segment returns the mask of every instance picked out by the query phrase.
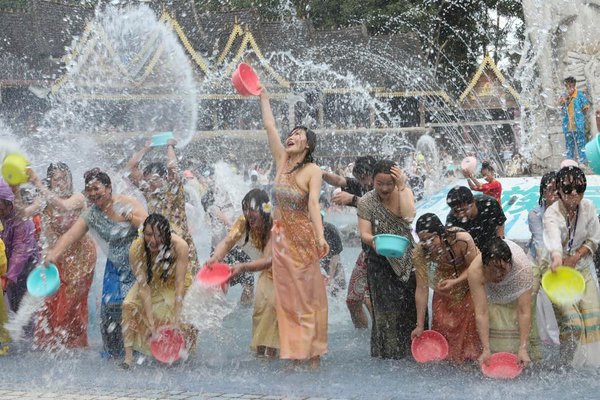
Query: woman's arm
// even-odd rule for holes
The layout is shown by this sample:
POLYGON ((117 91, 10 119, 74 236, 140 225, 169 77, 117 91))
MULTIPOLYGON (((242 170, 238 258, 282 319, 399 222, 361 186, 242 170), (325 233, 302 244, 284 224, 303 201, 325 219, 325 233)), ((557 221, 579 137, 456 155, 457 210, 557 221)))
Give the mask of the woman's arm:
POLYGON ((222 261, 229 251, 236 245, 236 241, 229 235, 222 239, 215 248, 212 256, 207 260, 206 264, 209 265, 218 262, 222 261))
POLYGON ((264 270, 270 268, 272 264, 271 238, 269 238, 264 251, 263 255, 260 259, 244 263, 235 264, 232 268, 232 277, 244 272, 256 272, 264 270))
POLYGON ((484 363, 491 355, 489 340, 489 321, 487 297, 485 290, 485 283, 482 271, 483 267, 481 255, 478 255, 468 269, 468 281, 471 295, 475 310, 476 323, 479 336, 483 349, 482 353, 478 360, 480 363, 484 363))
POLYGON ((322 173, 322 179, 327 183, 330 185, 342 188, 345 188, 347 185, 346 179, 343 177, 339 175, 332 173, 324 171, 322 173))
POLYGON ((56 261, 68 246, 79 240, 87 233, 88 229, 86 221, 81 217, 79 217, 67 232, 64 233, 57 241, 54 247, 49 250, 45 258, 44 264, 52 263, 56 264, 56 261))
POLYGON ((531 290, 528 290, 518 298, 518 307, 517 311, 518 315, 519 333, 519 339, 520 343, 518 353, 519 362, 527 366, 531 361, 528 354, 529 335, 531 328, 531 313, 532 297, 531 290))
MULTIPOLYGON (((39 191, 49 204, 58 209, 67 211, 72 210, 77 210, 85 208, 85 197, 80 193, 73 193, 69 198, 62 198, 48 189, 41 181, 39 177, 33 169, 29 168, 27 171, 29 176, 29 180, 39 191)), ((25 214, 30 216, 36 213, 41 208, 41 204, 39 201, 26 208, 25 214)))
POLYGON ((263 87, 259 97, 260 101, 260 105, 264 128, 266 128, 268 140, 273 157, 277 165, 278 166, 282 164, 285 157, 285 150, 278 133, 275 120, 270 103, 269 96, 265 88, 263 87))
POLYGON ((416 210, 414 202, 414 196, 412 190, 408 186, 406 180, 406 174, 396 166, 391 167, 391 174, 394 180, 396 187, 396 191, 398 198, 398 206, 397 215, 409 221, 413 220, 416 214, 416 210))
POLYGON ((143 177, 142 172, 139 167, 139 164, 144 156, 150 149, 151 144, 151 140, 146 140, 144 145, 138 152, 134 153, 127 163, 126 167, 129 173, 129 180, 136 185, 140 182, 143 177))
POLYGON ((115 201, 116 202, 120 202, 127 206, 122 208, 120 213, 126 221, 132 224, 135 228, 139 228, 143 223, 148 216, 148 214, 145 209, 141 202, 134 198, 134 197, 122 195, 117 195, 115 201))
POLYGON ((322 259, 329 251, 329 247, 324 236, 324 230, 320 210, 319 199, 322 181, 321 172, 320 168, 315 164, 310 164, 305 167, 310 168, 309 173, 309 180, 308 185, 309 189, 308 206, 309 216, 310 216, 314 234, 319 247, 319 255, 322 259))
POLYGON ((424 263, 425 263, 421 248, 418 244, 417 247, 414 251, 413 261, 415 265, 416 273, 416 284, 415 297, 417 317, 415 329, 411 332, 411 339, 420 336, 423 332, 425 328, 425 320, 427 308, 429 290, 426 272, 424 263))
POLYGON ((358 217, 358 225, 360 237, 362 242, 371 247, 375 249, 374 239, 371 222, 365 219, 358 217))

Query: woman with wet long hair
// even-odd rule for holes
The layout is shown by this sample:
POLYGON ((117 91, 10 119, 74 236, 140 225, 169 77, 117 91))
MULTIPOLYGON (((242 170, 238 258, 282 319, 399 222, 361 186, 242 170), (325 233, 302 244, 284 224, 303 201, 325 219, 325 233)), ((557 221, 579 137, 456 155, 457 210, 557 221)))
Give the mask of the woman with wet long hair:
POLYGON ((184 336, 186 348, 194 348, 196 339, 195 331, 192 327, 181 323, 181 313, 183 298, 187 289, 186 278, 189 260, 189 247, 184 239, 171 232, 170 222, 161 214, 150 214, 143 223, 142 235, 132 242, 129 252, 129 260, 136 282, 127 295, 123 303, 122 321, 125 358, 122 367, 126 369, 132 366, 134 350, 150 356, 149 338, 156 335, 159 328, 165 326, 173 327, 181 330, 184 336))
POLYGON ((107 258, 103 282, 101 309, 101 332, 104 350, 104 354, 108 357, 120 357, 123 352, 123 344, 121 330, 121 322, 122 302, 134 282, 134 278, 130 267, 128 254, 130 245, 137 236, 137 229, 146 218, 147 214, 142 204, 135 198, 114 193, 110 177, 97 167, 84 173, 85 187, 85 195, 91 206, 85 210, 67 231, 59 237, 54 246, 48 252, 45 259, 46 264, 51 262, 56 264, 60 257, 69 246, 81 239, 91 230, 108 245, 107 258))
POLYGON ((275 305, 275 296, 271 263, 271 231, 272 227, 271 206, 268 195, 263 189, 251 189, 242 200, 243 215, 238 218, 227 235, 216 247, 212 257, 208 260, 206 264, 222 261, 228 252, 236 245, 250 257, 252 261, 235 264, 232 268, 234 276, 247 272, 261 272, 256 288, 253 320, 251 348, 256 351, 257 357, 275 357, 279 348, 279 335, 275 305))
MULTIPOLYGON (((61 285, 57 294, 45 299, 44 306, 38 315, 33 344, 37 347, 52 350, 67 348, 87 347, 88 343, 87 332, 88 315, 87 298, 92 283, 96 257, 96 248, 90 236, 86 234, 66 248, 60 257, 55 260, 60 273, 61 285)), ((71 227, 80 216, 86 205, 83 194, 74 192, 71 171, 66 164, 59 162, 48 165, 46 180, 48 187, 43 184, 33 170, 29 170, 30 181, 37 187, 42 196, 43 203, 35 203, 43 206, 43 231, 49 247, 53 247, 59 237, 71 227)))
POLYGON ((600 300, 593 258, 593 254, 597 251, 600 241, 600 226, 596 208, 591 200, 584 198, 587 182, 584 172, 579 167, 569 166, 560 169, 555 177, 559 200, 546 209, 543 220, 544 240, 550 260, 549 268, 553 271, 559 266, 564 265, 574 268, 582 274, 586 283, 585 291, 582 300, 572 305, 555 305, 556 316, 559 322, 561 363, 578 367, 600 367, 600 300))
POLYGON ((421 335, 425 328, 425 322, 428 300, 429 288, 433 289, 431 329, 439 332, 447 339, 449 346, 448 360, 458 363, 477 359, 481 352, 481 346, 477 332, 474 309, 467 280, 468 267, 479 253, 471 236, 459 228, 446 228, 435 214, 425 213, 417 220, 416 231, 420 240, 415 249, 415 263, 417 287, 415 294, 417 317, 416 327, 411 334, 412 339, 421 335))
POLYGON ((325 239, 319 204, 322 176, 321 168, 314 163, 313 154, 317 144, 316 134, 305 126, 294 127, 282 144, 278 132, 267 92, 263 87, 260 97, 261 112, 276 170, 273 189, 275 206, 273 225, 273 276, 276 294, 276 304, 280 343, 280 358, 298 361, 309 361, 312 368, 319 368, 321 355, 327 353, 327 295, 324 281, 320 271, 319 260, 329 252, 329 247, 325 239))

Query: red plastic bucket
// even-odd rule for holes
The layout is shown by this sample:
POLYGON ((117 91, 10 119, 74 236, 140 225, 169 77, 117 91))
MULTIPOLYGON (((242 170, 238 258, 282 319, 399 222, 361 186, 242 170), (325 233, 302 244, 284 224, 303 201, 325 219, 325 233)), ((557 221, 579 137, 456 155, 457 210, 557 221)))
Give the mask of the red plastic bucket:
POLYGON ((485 376, 496 379, 513 379, 520 375, 522 371, 522 367, 518 362, 518 357, 514 354, 506 352, 499 352, 493 354, 486 363, 481 364, 481 370, 485 376))
POLYGON ((185 340, 182 333, 179 330, 167 327, 163 327, 158 329, 158 336, 151 339, 150 348, 153 356, 159 361, 165 363, 170 364, 176 361, 180 358, 180 353, 185 345, 185 340))
POLYGON ((229 265, 222 263, 216 263, 209 265, 211 266, 206 265, 201 269, 197 272, 196 278, 201 285, 206 286, 213 286, 218 287, 223 285, 227 283, 231 277, 231 269, 229 265))
POLYGON ((237 92, 243 96, 250 96, 252 95, 257 96, 261 93, 260 82, 258 77, 252 67, 245 63, 240 63, 236 70, 234 72, 231 79, 233 85, 237 92))
POLYGON ((443 335, 436 331, 430 330, 425 330, 420 336, 413 339, 411 346, 411 351, 413 356, 417 362, 422 363, 434 361, 439 361, 444 359, 447 357, 449 349, 447 340, 443 335))

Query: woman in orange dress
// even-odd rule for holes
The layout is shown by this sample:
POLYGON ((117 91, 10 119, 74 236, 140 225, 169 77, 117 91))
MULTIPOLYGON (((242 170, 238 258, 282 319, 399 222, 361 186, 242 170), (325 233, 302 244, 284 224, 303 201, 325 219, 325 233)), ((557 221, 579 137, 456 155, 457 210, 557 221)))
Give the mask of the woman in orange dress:
POLYGON ((416 224, 416 230, 421 242, 415 248, 414 259, 417 282, 415 297, 417 308, 417 324, 411 335, 413 339, 423 334, 430 287, 434 290, 432 302, 432 320, 431 329, 440 333, 447 339, 449 346, 448 360, 458 363, 462 363, 467 360, 476 360, 481 353, 481 345, 477 331, 474 308, 467 280, 468 267, 479 253, 470 234, 457 228, 446 228, 435 214, 429 213, 421 215, 416 224))
POLYGON ((322 170, 313 162, 312 153, 316 146, 316 135, 306 127, 295 127, 282 145, 271 108, 268 95, 264 87, 259 97, 263 121, 276 168, 276 174, 274 182, 274 199, 275 205, 272 235, 272 266, 280 344, 280 358, 309 362, 312 368, 318 368, 320 364, 320 356, 327 352, 327 297, 324 279, 320 271, 319 260, 330 251, 326 241, 320 213, 319 198, 322 180, 322 170))
MULTIPOLYGON (((88 295, 92 282, 96 257, 96 247, 90 236, 86 234, 83 238, 70 245, 56 261, 56 265, 60 273, 61 285, 57 294, 46 299, 44 306, 38 316, 35 330, 34 345, 40 349, 55 350, 84 347, 88 345, 87 331, 88 319, 88 295)), ((78 218, 85 207, 85 197, 80 193, 73 193, 72 177, 69 167, 61 162, 50 164, 47 170, 48 189, 44 186, 33 170, 30 170, 30 181, 37 187, 46 203, 42 213, 44 234, 51 248, 55 245, 56 240, 68 230, 78 218)))

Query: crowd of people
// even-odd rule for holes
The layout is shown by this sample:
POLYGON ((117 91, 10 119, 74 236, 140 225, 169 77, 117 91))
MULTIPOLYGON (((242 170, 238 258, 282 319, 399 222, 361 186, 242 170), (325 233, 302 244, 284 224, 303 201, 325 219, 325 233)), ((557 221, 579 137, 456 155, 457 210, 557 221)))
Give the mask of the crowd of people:
POLYGON ((26 290, 25 280, 36 264, 55 264, 61 273, 59 293, 47 298, 28 326, 33 347, 43 351, 87 347, 87 302, 97 257, 94 241, 102 242, 107 257, 102 287, 101 328, 104 355, 118 359, 126 370, 134 365, 134 353, 150 354, 149 340, 165 325, 182 331, 187 353, 195 349, 199 330, 183 318, 183 301, 197 271, 223 261, 231 265, 231 282, 243 286, 241 303, 254 305, 251 327, 251 347, 257 357, 288 359, 302 367, 319 368, 321 357, 328 352, 328 294, 339 296, 344 289, 350 317, 356 329, 371 329, 371 357, 399 360, 410 355, 411 342, 429 328, 440 332, 449 342, 449 362, 460 364, 470 360, 485 363, 495 351, 513 352, 524 366, 541 359, 541 343, 536 318, 541 273, 565 265, 578 269, 587 281, 583 299, 576 304, 556 306, 550 311, 559 323, 561 364, 575 366, 600 366, 600 296, 593 258, 600 242, 600 225, 594 205, 584 197, 587 177, 581 169, 572 165, 544 175, 540 183, 539 206, 530 211, 529 224, 533 238, 527 251, 505 237, 500 183, 490 162, 481 165, 482 184, 471 171, 463 171, 469 187, 455 186, 446 194, 449 213, 445 222, 432 212, 421 215, 415 222, 418 184, 394 161, 365 155, 355 160, 350 176, 333 173, 318 166, 312 157, 318 144, 316 134, 304 126, 295 127, 281 142, 266 89, 259 96, 261 113, 273 162, 269 170, 250 171, 250 188, 239 204, 190 171, 179 171, 175 139, 166 143, 164 160, 146 160, 150 142, 133 154, 126 167, 127 178, 143 193, 145 205, 134 197, 114 192, 110 175, 95 167, 84 173, 84 193, 75 193, 70 168, 62 162, 50 164, 43 181, 32 168, 28 170, 30 184, 37 188, 35 199, 26 202, 19 187, 0 181, 0 278, 5 296, 0 296, 0 354, 6 354, 11 339, 6 327, 8 313, 17 313, 26 290), (337 206, 355 207, 362 248, 346 285, 339 255, 343 248, 336 226, 324 222, 321 210, 323 182, 338 190, 329 199, 337 206), (212 232, 199 238, 211 243, 211 254, 204 263, 199 260, 186 209, 186 186, 202 188, 202 201, 212 232), (378 253, 374 237, 380 234, 396 234, 409 240, 408 248, 401 257, 386 257, 378 253), (262 175, 272 176, 265 184, 262 175))

